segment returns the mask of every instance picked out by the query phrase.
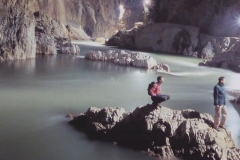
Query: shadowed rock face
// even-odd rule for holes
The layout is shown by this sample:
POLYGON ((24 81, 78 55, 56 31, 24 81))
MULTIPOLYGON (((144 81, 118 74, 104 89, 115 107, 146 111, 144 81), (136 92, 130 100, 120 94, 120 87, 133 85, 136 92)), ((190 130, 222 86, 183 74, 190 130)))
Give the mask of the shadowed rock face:
POLYGON ((148 50, 158 52, 164 52, 182 55, 190 56, 194 56, 194 52, 195 52, 198 45, 199 28, 194 27, 181 25, 165 23, 151 23, 153 24, 142 25, 129 30, 124 31, 120 31, 113 35, 106 43, 108 45, 116 45, 122 48, 125 48, 141 50, 148 50))
POLYGON ((205 160, 208 159, 232 159, 236 160, 240 159, 240 150, 236 148, 232 139, 231 133, 226 130, 222 129, 218 131, 213 128, 213 118, 208 114, 202 114, 193 110, 174 110, 161 106, 148 105, 142 107, 138 107, 132 112, 128 112, 123 108, 104 108, 102 109, 93 107, 89 108, 87 112, 74 117, 69 123, 78 129, 86 132, 89 137, 95 139, 110 141, 115 143, 121 145, 138 149, 145 150, 152 156, 168 158, 176 156, 186 158, 193 158, 205 160))
POLYGON ((205 60, 198 65, 205 66, 217 67, 219 68, 228 69, 232 70, 236 72, 240 72, 240 40, 239 38, 231 37, 215 37, 207 35, 201 35, 200 37, 200 41, 199 46, 205 46, 202 50, 201 56, 202 55, 204 59, 205 60))
POLYGON ((227 37, 231 37, 240 36, 238 20, 239 16, 240 2, 237 0, 213 0, 215 1, 207 0, 178 0, 180 1, 172 0, 163 0, 159 1, 155 1, 155 5, 151 11, 151 17, 153 21, 159 23, 159 22, 164 23, 173 23, 185 25, 192 26, 200 28, 200 32, 216 36, 227 37))

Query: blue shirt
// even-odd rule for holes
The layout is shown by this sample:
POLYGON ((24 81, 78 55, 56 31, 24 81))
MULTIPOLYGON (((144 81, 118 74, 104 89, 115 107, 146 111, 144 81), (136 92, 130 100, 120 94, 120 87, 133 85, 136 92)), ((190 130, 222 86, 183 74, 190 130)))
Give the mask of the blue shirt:
POLYGON ((225 92, 224 85, 220 83, 218 83, 214 88, 214 94, 213 92, 214 101, 214 105, 218 105, 222 106, 220 105, 225 105, 225 92))

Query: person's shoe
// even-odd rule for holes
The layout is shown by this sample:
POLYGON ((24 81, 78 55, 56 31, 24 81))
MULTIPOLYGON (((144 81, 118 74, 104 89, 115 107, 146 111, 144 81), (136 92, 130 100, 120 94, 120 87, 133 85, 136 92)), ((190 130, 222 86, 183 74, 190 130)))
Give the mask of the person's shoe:
POLYGON ((226 130, 225 126, 220 126, 218 127, 226 130))
POLYGON ((220 127, 213 127, 218 131, 222 130, 220 128, 220 127))

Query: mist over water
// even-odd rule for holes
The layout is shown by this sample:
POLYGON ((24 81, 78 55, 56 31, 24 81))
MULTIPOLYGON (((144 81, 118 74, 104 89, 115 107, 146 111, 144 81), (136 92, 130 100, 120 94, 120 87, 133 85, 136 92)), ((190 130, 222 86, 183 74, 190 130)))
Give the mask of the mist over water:
MULTIPOLYGON (((124 107, 127 111, 132 111, 138 106, 143 106, 152 102, 147 93, 147 87, 149 83, 156 80, 157 76, 162 75, 165 79, 162 89, 164 94, 169 94, 172 98, 168 101, 161 104, 167 107, 178 110, 189 109, 193 109, 197 111, 214 115, 214 110, 212 92, 214 85, 216 85, 219 76, 226 76, 226 88, 230 90, 240 91, 239 74, 229 71, 220 69, 203 67, 198 67, 198 64, 201 60, 193 58, 145 53, 154 57, 159 62, 167 63, 171 69, 171 73, 163 73, 150 70, 115 65, 111 63, 91 61, 66 55, 46 56, 39 56, 35 59, 29 60, 6 62, 0 64, 0 115, 1 119, 0 124, 1 128, 0 137, 0 159, 7 160, 13 160, 17 159, 26 160, 41 160, 45 159, 58 160, 77 160, 81 159, 104 160, 120 160, 124 159, 139 160, 147 160, 156 159, 138 151, 119 147, 112 144, 88 140, 85 134, 77 131, 67 124, 68 119, 64 117, 69 113, 77 114, 86 112, 89 107, 124 107)), ((233 105, 227 100, 228 115, 226 127, 231 133, 236 145, 240 147, 240 120, 239 116, 240 110, 240 106, 233 105)), ((90 50, 100 50, 105 51, 111 48, 93 44, 86 43, 80 44, 82 57, 90 50)), ((234 98, 229 95, 226 100, 234 98)))

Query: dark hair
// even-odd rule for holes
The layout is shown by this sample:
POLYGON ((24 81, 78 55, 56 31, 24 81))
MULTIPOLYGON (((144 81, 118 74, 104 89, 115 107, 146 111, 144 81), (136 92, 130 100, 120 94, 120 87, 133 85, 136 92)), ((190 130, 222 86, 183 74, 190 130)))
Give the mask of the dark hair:
POLYGON ((226 78, 222 76, 218 78, 219 82, 220 82, 224 79, 226 78))
POLYGON ((162 76, 158 76, 157 78, 157 82, 158 81, 163 78, 162 76))

